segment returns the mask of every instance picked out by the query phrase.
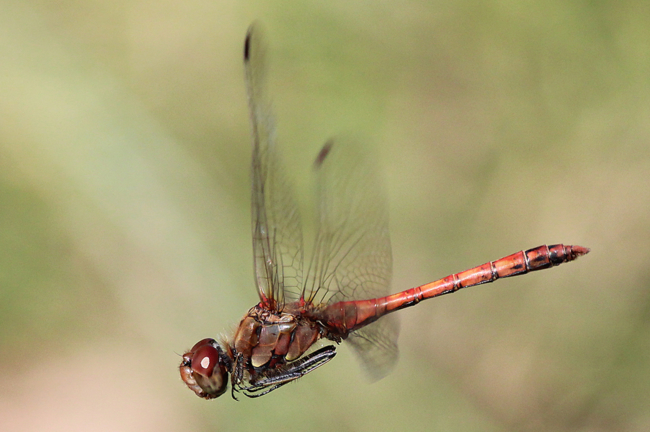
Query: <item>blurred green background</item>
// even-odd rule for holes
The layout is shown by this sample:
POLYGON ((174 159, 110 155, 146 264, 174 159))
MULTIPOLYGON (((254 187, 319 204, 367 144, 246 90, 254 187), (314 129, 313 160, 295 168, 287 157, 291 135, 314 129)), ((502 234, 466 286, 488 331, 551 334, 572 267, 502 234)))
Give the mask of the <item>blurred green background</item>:
POLYGON ((650 3, 634 1, 358 2, 88 1, 2 1, 0 7, 0 429, 30 431, 119 431, 238 430, 645 431, 650 429, 650 60, 650 3), (401 312, 401 360, 391 375, 373 385, 367 383, 345 344, 334 362, 305 378, 262 399, 202 401, 186 389, 178 375, 179 355, 198 340, 231 330, 257 299, 253 284, 249 213, 249 130, 241 54, 245 30, 254 19, 263 22, 269 44, 270 86, 285 163, 298 186, 300 205, 308 206, 311 161, 324 140, 342 131, 364 136, 380 160, 388 195, 394 253, 394 291, 400 291, 539 244, 560 242, 592 247, 591 254, 570 265, 446 296, 401 312))

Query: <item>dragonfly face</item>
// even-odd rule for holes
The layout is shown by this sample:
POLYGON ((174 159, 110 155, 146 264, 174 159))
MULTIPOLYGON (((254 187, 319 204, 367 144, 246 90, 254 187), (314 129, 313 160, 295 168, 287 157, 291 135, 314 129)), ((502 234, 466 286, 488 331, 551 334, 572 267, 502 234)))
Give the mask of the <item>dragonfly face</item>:
POLYGON ((183 380, 189 388, 195 392, 197 396, 207 399, 212 399, 218 397, 224 393, 227 389, 230 360, 224 353, 223 349, 214 339, 206 338, 195 344, 190 351, 183 355, 183 360, 180 366, 180 373, 183 380))

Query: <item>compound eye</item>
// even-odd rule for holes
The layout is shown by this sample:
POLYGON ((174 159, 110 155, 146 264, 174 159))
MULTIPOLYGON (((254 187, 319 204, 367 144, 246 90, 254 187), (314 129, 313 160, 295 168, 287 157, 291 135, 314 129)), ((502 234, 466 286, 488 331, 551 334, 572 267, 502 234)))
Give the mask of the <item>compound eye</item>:
POLYGON ((191 366, 193 371, 207 378, 211 377, 219 360, 219 354, 216 348, 210 344, 201 345, 198 349, 193 348, 194 353, 191 359, 191 366))
POLYGON ((200 341, 189 351, 183 355, 183 359, 179 367, 179 371, 182 379, 188 387, 200 397, 207 399, 212 399, 220 396, 226 391, 228 382, 228 371, 224 362, 225 356, 221 348, 214 339, 207 338, 200 341))

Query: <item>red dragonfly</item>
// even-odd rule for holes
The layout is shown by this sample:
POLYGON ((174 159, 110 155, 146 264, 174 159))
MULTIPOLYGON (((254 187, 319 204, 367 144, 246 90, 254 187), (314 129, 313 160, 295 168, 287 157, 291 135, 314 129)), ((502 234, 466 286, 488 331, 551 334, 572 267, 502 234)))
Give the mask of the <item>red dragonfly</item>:
POLYGON ((230 376, 232 398, 238 391, 249 397, 262 396, 319 368, 335 357, 335 345, 328 345, 307 353, 319 340, 348 341, 372 377, 378 379, 388 373, 397 360, 397 323, 389 313, 415 305, 423 300, 454 292, 460 289, 555 266, 573 260, 589 252, 588 248, 561 244, 537 247, 511 255, 412 289, 389 295, 392 261, 387 214, 376 176, 360 164, 344 169, 348 149, 330 140, 318 154, 314 166, 318 191, 318 224, 312 260, 303 272, 303 244, 300 217, 289 186, 280 169, 269 105, 264 94, 264 51, 259 30, 252 25, 245 38, 244 63, 253 139, 252 170, 252 229, 255 273, 260 302, 245 314, 233 336, 221 340, 203 339, 183 355, 179 373, 186 385, 201 398, 214 399, 226 392, 230 376))

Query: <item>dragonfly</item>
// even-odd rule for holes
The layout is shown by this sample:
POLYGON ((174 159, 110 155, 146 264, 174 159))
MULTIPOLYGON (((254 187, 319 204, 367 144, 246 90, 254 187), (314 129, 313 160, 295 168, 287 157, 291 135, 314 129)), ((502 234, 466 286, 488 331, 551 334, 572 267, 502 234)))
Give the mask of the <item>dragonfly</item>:
POLYGON ((226 392, 230 381, 232 398, 239 392, 249 397, 262 396, 302 377, 331 361, 336 356, 336 345, 344 341, 350 345, 372 379, 380 379, 390 372, 398 358, 398 324, 392 312, 416 305, 423 300, 455 292, 462 288, 493 282, 497 279, 520 275, 570 262, 591 251, 586 247, 558 244, 544 245, 516 253, 408 290, 391 294, 392 256, 386 207, 376 173, 359 162, 351 167, 344 164, 355 158, 348 155, 349 148, 334 140, 327 141, 313 162, 317 188, 316 233, 311 259, 305 263, 300 214, 281 164, 275 138, 274 124, 265 90, 265 47, 259 26, 252 24, 247 33, 244 46, 244 65, 252 134, 252 236, 257 290, 260 301, 245 314, 234 333, 219 339, 207 338, 200 341, 184 354, 179 368, 182 380, 198 396, 205 399, 217 398, 226 392))

